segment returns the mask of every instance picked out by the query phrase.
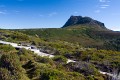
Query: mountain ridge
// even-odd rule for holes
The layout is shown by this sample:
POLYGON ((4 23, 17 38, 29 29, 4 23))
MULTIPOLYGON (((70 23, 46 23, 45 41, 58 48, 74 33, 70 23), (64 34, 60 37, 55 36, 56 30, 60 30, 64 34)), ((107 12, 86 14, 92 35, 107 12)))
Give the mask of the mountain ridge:
POLYGON ((101 22, 93 19, 89 17, 75 16, 71 16, 68 20, 63 26, 62 28, 70 28, 70 26, 79 25, 84 25, 82 24, 89 26, 93 26, 97 28, 98 27, 102 29, 107 29, 104 24, 104 23, 101 22))

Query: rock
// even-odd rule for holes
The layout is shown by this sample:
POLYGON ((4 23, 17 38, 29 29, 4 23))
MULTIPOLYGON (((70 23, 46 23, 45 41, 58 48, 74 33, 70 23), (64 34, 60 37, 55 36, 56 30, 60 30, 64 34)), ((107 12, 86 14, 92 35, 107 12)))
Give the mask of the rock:
POLYGON ((82 24, 86 24, 91 26, 95 26, 98 27, 98 26, 104 29, 106 29, 105 25, 103 24, 105 23, 100 22, 89 17, 75 16, 71 16, 62 28, 65 28, 69 26, 82 24))

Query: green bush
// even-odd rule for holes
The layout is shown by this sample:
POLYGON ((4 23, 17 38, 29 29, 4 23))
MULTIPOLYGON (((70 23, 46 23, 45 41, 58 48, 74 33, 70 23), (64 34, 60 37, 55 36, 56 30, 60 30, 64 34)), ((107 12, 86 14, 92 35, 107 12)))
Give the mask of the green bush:
POLYGON ((62 64, 67 62, 67 58, 66 58, 63 56, 56 56, 52 59, 55 61, 62 64))
POLYGON ((40 63, 41 63, 49 64, 53 66, 55 65, 53 60, 52 59, 47 57, 43 57, 37 56, 36 61, 40 63))
POLYGON ((4 68, 0 68, 0 80, 13 80, 13 76, 11 74, 9 70, 8 72, 8 70, 4 68))
MULTIPOLYGON (((23 80, 28 80, 27 76, 25 75, 25 71, 22 67, 22 65, 19 59, 19 56, 15 53, 6 53, 8 54, 3 54, 0 60, 0 64, 1 62, 0 67, 2 68, 6 68, 10 74, 11 75, 13 76, 13 80, 17 80, 15 79, 20 80, 25 79, 23 80)), ((7 79, 6 78, 6 80, 7 80, 7 79)), ((9 80, 9 79, 8 78, 8 80, 9 80)))
POLYGON ((10 45, 0 45, 0 51, 7 52, 12 52, 16 51, 15 48, 10 45))

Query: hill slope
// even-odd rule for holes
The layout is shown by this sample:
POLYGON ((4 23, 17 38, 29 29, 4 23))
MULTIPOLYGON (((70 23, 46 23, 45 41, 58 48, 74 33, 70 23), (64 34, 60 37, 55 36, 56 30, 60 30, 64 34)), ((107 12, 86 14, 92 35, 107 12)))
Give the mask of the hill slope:
POLYGON ((120 46, 116 43, 120 41, 119 38, 120 40, 120 32, 118 32, 112 31, 107 29, 94 27, 86 24, 76 24, 78 25, 74 25, 64 28, 60 28, 54 29, 56 28, 50 29, 27 29, 23 30, 25 29, 17 30, 17 31, 30 35, 34 36, 38 35, 37 36, 44 40, 53 42, 58 40, 63 41, 68 41, 66 42, 75 43, 73 44, 77 43, 81 45, 81 46, 95 48, 101 49, 114 50, 120 50, 119 46, 120 48, 120 46), (118 41, 115 43, 113 42, 118 41))

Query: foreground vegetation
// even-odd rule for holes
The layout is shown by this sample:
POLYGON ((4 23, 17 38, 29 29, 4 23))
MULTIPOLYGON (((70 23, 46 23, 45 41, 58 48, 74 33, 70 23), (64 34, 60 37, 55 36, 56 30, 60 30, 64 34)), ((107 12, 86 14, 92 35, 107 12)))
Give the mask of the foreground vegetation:
MULTIPOLYGON (((92 45, 93 44, 97 43, 97 41, 100 41, 102 36, 99 37, 101 38, 95 38, 98 36, 92 36, 92 38, 90 38, 90 34, 84 34, 90 32, 88 28, 87 30, 83 28, 78 30, 74 29, 47 29, 33 30, 33 32, 31 35, 32 30, 20 30, 20 32, 8 30, 0 30, 0 39, 6 41, 20 43, 24 42, 25 43, 29 43, 38 47, 41 51, 46 53, 55 55, 57 57, 51 58, 45 57, 41 57, 37 55, 30 51, 28 51, 24 49, 17 50, 13 47, 9 45, 4 45, 0 44, 0 79, 3 80, 107 80, 110 78, 106 75, 101 74, 100 75, 99 70, 107 72, 114 73, 118 74, 120 69, 120 52, 118 52, 119 46, 115 44, 118 44, 120 39, 112 40, 111 43, 108 37, 108 42, 104 45, 108 46, 108 47, 102 49, 97 49, 99 48, 92 45), (93 46, 86 47, 82 44, 81 44, 85 39, 86 40, 85 42, 87 45, 86 41, 90 41, 94 42, 95 40, 95 43, 88 42, 93 46), (74 63, 66 63, 67 59, 71 59, 77 61, 74 63), (110 46, 108 45, 112 45, 109 49, 105 49, 108 48, 110 46), (81 39, 81 41, 79 37, 83 37, 81 39), (62 31, 60 32, 58 34, 58 31, 62 31), (77 38, 78 40, 80 42, 77 42, 77 38), (73 36, 73 38, 69 38, 73 36)), ((102 39, 104 40, 102 41, 107 40, 102 38, 102 39)))

